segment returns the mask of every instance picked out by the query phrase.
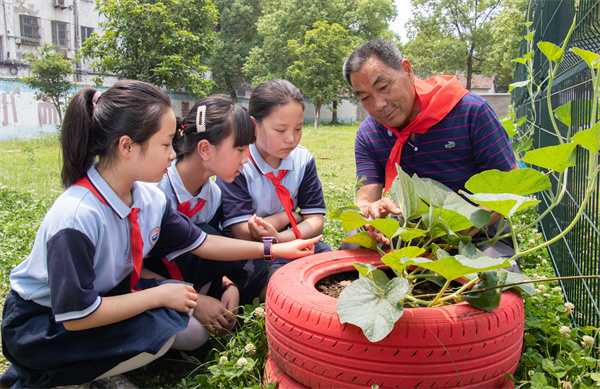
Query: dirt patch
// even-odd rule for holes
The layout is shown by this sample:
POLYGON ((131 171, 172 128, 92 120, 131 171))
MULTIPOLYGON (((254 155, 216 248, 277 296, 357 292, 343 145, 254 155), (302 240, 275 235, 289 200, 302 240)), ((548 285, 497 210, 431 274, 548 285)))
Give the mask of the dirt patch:
MULTIPOLYGON (((359 275, 358 271, 348 271, 331 275, 330 275, 318 281, 315 286, 318 291, 326 295, 337 299, 344 288, 351 284, 354 280, 358 279, 359 275)), ((414 296, 435 296, 440 290, 440 286, 433 282, 425 281, 413 287, 412 294, 414 296)), ((395 276, 391 270, 386 269, 387 276, 391 278, 395 276)), ((455 288, 460 287, 460 283, 452 282, 451 287, 455 288)))

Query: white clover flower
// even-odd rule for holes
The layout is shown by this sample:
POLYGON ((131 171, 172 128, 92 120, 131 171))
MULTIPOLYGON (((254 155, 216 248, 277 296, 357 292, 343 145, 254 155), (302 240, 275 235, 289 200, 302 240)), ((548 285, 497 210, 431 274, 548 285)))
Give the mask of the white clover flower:
POLYGON ((555 320, 558 321, 560 321, 560 317, 559 316, 555 316, 555 320))
POLYGON ((256 317, 263 318, 265 316, 265 312, 263 308, 261 307, 259 307, 255 309, 253 313, 256 317))
POLYGON ((238 365, 236 366, 242 367, 248 364, 247 360, 245 358, 241 357, 242 358, 239 358, 236 364, 238 365))
POLYGON ((542 234, 540 233, 536 233, 535 236, 537 239, 541 239, 542 238, 542 234))
POLYGON ((559 285, 558 287, 554 287, 553 290, 553 291, 558 292, 562 292, 562 289, 559 285))
POLYGON ((541 262, 541 264, 545 265, 549 262, 545 259, 543 259, 541 262))
POLYGON ((533 370, 530 370, 529 369, 528 374, 531 378, 535 373, 535 371, 533 370))
POLYGON ((529 239, 529 243, 534 244, 535 242, 535 240, 533 239, 529 239))
POLYGON ((538 288, 542 293, 545 292, 546 292, 547 288, 545 285, 539 285, 538 288))
POLYGON ((245 346, 245 351, 250 355, 254 355, 256 351, 256 346, 250 343, 245 346))
POLYGON ((534 291, 535 291, 535 294, 540 294, 543 292, 541 290, 536 288, 534 291))
POLYGON ((221 356, 219 360, 219 364, 224 365, 228 362, 228 358, 225 356, 221 356))
POLYGON ((536 229, 533 229, 532 231, 533 233, 537 233, 540 232, 536 229))
POLYGON ((571 314, 573 311, 575 307, 573 303, 569 302, 565 303, 564 305, 567 314, 571 314))
POLYGON ((571 329, 567 326, 561 326, 558 331, 561 333, 564 338, 568 338, 570 337, 570 333, 571 329))
POLYGON ((537 257, 538 259, 542 259, 542 255, 538 255, 537 257))
POLYGON ((593 337, 586 335, 584 336, 583 336, 581 344, 583 348, 592 348, 593 345, 595 340, 594 339, 593 337))

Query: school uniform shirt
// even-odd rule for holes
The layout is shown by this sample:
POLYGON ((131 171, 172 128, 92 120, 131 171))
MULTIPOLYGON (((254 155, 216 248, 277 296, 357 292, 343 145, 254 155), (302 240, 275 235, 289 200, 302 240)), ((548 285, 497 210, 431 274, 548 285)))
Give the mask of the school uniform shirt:
POLYGON ((217 215, 221 202, 221 190, 213 180, 209 178, 203 185, 198 196, 192 196, 185 187, 179 174, 176 166, 177 160, 173 160, 171 166, 158 184, 158 186, 165 194, 171 202, 171 206, 173 210, 177 211, 177 205, 189 201, 192 209, 196 206, 198 202, 204 199, 205 203, 201 210, 200 210, 190 218, 193 223, 197 225, 210 222, 217 215))
POLYGON ((221 190, 222 196, 223 219, 222 224, 224 228, 247 221, 255 214, 260 217, 266 217, 284 210, 281 202, 276 193, 275 185, 264 175, 272 172, 276 178, 280 170, 289 170, 281 182, 289 192, 294 204, 293 210, 300 208, 299 213, 303 215, 316 214, 325 214, 325 205, 321 183, 318 177, 314 158, 306 148, 299 145, 291 152, 289 156, 283 159, 278 169, 274 169, 264 161, 254 144, 250 144, 249 149, 252 160, 244 164, 241 174, 235 178, 232 183, 226 183, 217 178, 217 183, 221 190))
MULTIPOLYGON (((93 166, 88 170, 88 178, 109 205, 105 205, 87 188, 80 186, 71 186, 58 198, 46 215, 37 234, 32 251, 27 259, 20 264, 11 272, 10 283, 13 290, 24 300, 30 300, 40 305, 51 308, 57 322, 83 318, 95 311, 101 303, 102 297, 131 275, 133 268, 130 237, 130 223, 128 216, 130 209, 114 192, 93 166)), ((143 257, 150 253, 170 259, 201 246, 207 235, 191 223, 189 219, 174 211, 165 195, 154 185, 136 182, 133 187, 133 207, 139 208, 138 221, 143 241, 143 257)))
MULTIPOLYGON (((471 176, 482 171, 492 169, 507 171, 515 166, 516 162, 509 138, 494 112, 486 101, 476 94, 468 93, 457 104, 441 121, 422 134, 415 134, 415 141, 409 140, 403 144, 400 165, 405 173, 433 179, 456 191, 463 189, 466 182, 471 176)), ((386 165, 397 138, 394 134, 369 115, 359 126, 355 142, 355 158, 357 170, 356 174, 358 179, 365 177, 363 184, 384 183, 386 165)))

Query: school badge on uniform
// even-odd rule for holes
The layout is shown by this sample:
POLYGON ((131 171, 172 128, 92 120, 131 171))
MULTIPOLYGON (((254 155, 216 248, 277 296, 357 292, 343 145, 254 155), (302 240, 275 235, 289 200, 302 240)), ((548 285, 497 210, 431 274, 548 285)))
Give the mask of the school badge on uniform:
POLYGON ((160 228, 158 225, 151 230, 149 237, 149 241, 152 246, 154 246, 158 239, 160 234, 160 228))

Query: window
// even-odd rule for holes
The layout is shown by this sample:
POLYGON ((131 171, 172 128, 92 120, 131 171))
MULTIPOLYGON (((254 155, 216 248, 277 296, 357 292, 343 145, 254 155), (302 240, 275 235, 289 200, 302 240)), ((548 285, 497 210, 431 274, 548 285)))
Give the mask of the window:
POLYGON ((51 21, 52 31, 52 42, 55 47, 69 47, 69 35, 68 24, 63 22, 55 21, 51 21))
POLYGON ((38 17, 27 15, 20 15, 21 42, 22 44, 38 45, 40 44, 39 21, 38 17))
POLYGON ((89 27, 81 27, 81 45, 83 46, 84 43, 86 39, 90 37, 93 32, 93 28, 89 27))

